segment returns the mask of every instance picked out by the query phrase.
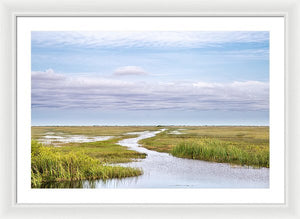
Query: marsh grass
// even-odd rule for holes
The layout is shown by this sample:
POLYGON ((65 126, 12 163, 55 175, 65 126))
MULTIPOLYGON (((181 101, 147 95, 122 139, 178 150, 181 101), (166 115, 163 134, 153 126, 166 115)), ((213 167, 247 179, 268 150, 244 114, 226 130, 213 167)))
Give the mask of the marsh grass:
MULTIPOLYGON (((32 188, 39 188, 51 182, 72 182, 87 179, 91 180, 98 179, 105 179, 129 177, 142 175, 141 169, 107 165, 114 163, 122 163, 134 161, 137 159, 145 158, 146 154, 137 152, 117 144, 118 141, 127 138, 136 137, 133 135, 122 135, 128 132, 144 131, 150 127, 124 127, 72 126, 48 126, 44 127, 32 127, 32 135, 31 174, 32 188), (74 142, 62 143, 58 140, 52 141, 52 145, 43 146, 35 140, 49 134, 55 136, 70 136, 75 135, 98 136, 114 136, 114 138, 103 141, 79 143, 74 142)), ((156 130, 156 127, 149 128, 156 130)))
POLYGON ((64 153, 74 152, 84 152, 85 154, 97 159, 104 163, 124 163, 134 161, 137 159, 142 159, 146 157, 146 153, 140 153, 136 151, 130 150, 126 147, 118 145, 117 142, 123 139, 135 137, 134 135, 128 135, 126 136, 118 137, 111 139, 103 141, 92 142, 80 143, 69 143, 61 144, 57 151, 60 151, 64 153))
POLYGON ((109 166, 97 159, 87 155, 82 151, 71 152, 65 153, 60 151, 55 148, 51 147, 46 147, 35 141, 32 141, 31 146, 31 184, 32 188, 40 188, 43 183, 54 181, 70 181, 88 179, 102 179, 121 178, 126 177, 137 176, 142 174, 142 170, 137 168, 124 167, 118 166, 109 166))
POLYGON ((257 147, 249 145, 249 146, 245 148, 241 147, 232 142, 221 141, 216 139, 207 139, 205 138, 200 140, 194 141, 190 141, 182 142, 172 148, 171 155, 178 157, 194 159, 209 161, 242 165, 258 167, 269 167, 269 151, 266 149, 257 148, 257 147))
POLYGON ((141 140, 140 142, 145 148, 161 152, 166 152, 178 157, 203 160, 209 161, 251 166, 258 167, 269 167, 269 127, 241 126, 205 126, 191 127, 186 126, 182 127, 169 127, 168 131, 163 132, 151 138, 141 140), (174 130, 180 130, 181 134, 168 134, 174 130))
MULTIPOLYGON (((33 188, 41 188, 41 185, 50 182, 61 182, 72 183, 87 179, 91 180, 129 177, 141 175, 143 171, 140 169, 116 166, 109 166, 109 164, 135 161, 136 159, 145 158, 146 154, 141 153, 131 150, 126 147, 118 145, 117 142, 123 139, 137 137, 133 135, 123 135, 129 132, 135 132, 161 129, 161 127, 139 126, 130 126, 124 127, 120 126, 79 126, 75 127, 67 126, 49 126, 47 127, 32 127, 31 178, 31 183, 33 188), (114 136, 114 138, 104 141, 80 143, 59 143, 59 147, 47 146, 43 146, 35 140, 41 138, 51 132, 53 136, 85 135, 88 136, 114 136)), ((162 132, 151 138, 141 140, 140 143, 145 147, 151 150, 162 152, 166 152, 178 157, 236 164, 261 167, 269 167, 269 127, 243 127, 197 126, 194 127, 186 126, 181 127, 169 126, 166 131, 162 132), (169 134, 177 130, 182 134, 169 134)))

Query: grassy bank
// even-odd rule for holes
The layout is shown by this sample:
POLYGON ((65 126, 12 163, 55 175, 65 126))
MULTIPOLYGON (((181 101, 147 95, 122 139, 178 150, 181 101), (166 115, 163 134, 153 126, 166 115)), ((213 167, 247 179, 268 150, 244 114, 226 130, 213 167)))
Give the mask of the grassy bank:
POLYGON ((137 176, 142 174, 142 170, 136 168, 132 168, 116 166, 109 166, 97 159, 87 155, 84 151, 66 152, 60 151, 53 147, 46 147, 35 141, 32 141, 31 146, 31 182, 32 188, 38 188, 44 183, 55 181, 64 181, 68 180, 70 181, 86 179, 103 179, 120 178, 133 176, 137 176))
POLYGON ((146 154, 137 152, 126 148, 117 144, 118 141, 127 138, 135 137, 135 135, 123 135, 129 132, 135 132, 149 130, 157 130, 157 127, 148 127, 126 126, 122 127, 102 126, 46 126, 42 127, 32 127, 32 138, 31 171, 31 182, 33 188, 40 188, 42 184, 50 182, 73 182, 85 179, 103 179, 120 178, 142 175, 142 170, 136 168, 132 168, 116 166, 110 166, 108 164, 129 162, 146 157, 146 154), (60 142, 60 138, 51 142, 47 145, 42 146, 38 141, 46 140, 45 136, 64 137, 76 136, 77 135, 90 137, 97 136, 112 136, 112 138, 107 140, 102 141, 78 143, 79 142, 70 142, 68 143, 60 142))
POLYGON ((91 137, 98 136, 112 136, 113 138, 106 140, 101 141, 80 143, 76 142, 64 143, 59 142, 60 139, 51 142, 49 145, 56 146, 56 150, 63 153, 76 152, 83 152, 88 155, 99 160, 100 162, 107 163, 121 163, 134 161, 134 160, 146 157, 146 154, 137 152, 132 150, 129 150, 125 147, 118 145, 117 142, 123 139, 135 137, 135 135, 124 135, 130 132, 136 132, 148 130, 158 130, 158 127, 140 126, 40 126, 40 127, 34 125, 31 129, 32 133, 32 139, 38 141, 43 140, 45 136, 49 135, 66 137, 79 135, 91 137))
POLYGON ((171 155, 178 157, 194 159, 209 161, 225 163, 230 163, 234 164, 251 166, 260 167, 269 167, 269 154, 268 150, 259 148, 259 147, 249 145, 245 148, 241 148, 236 143, 232 142, 221 141, 216 139, 208 139, 204 138, 199 140, 182 142, 172 148, 171 155))
POLYGON ((126 138, 136 137, 133 135, 128 136, 116 137, 112 139, 104 141, 91 142, 81 143, 69 143, 63 144, 56 148, 56 150, 64 153, 75 152, 83 152, 88 155, 92 157, 97 159, 103 163, 122 163, 129 162, 133 161, 137 159, 141 159, 146 157, 146 154, 127 149, 126 147, 115 144, 119 141, 126 138))
POLYGON ((166 152, 178 157, 225 163, 258 167, 269 167, 269 127, 243 127, 239 126, 233 127, 211 127, 171 127, 166 131, 151 138, 141 140, 140 143, 145 147, 151 150, 155 150, 161 152, 166 152), (177 134, 171 134, 175 132, 177 134))

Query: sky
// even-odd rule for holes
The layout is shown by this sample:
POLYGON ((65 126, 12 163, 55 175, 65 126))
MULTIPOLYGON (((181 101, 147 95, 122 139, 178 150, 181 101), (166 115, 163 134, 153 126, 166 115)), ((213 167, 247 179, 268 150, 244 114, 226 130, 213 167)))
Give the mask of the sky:
POLYGON ((31 35, 31 87, 32 125, 269 125, 269 32, 261 31, 230 31, 222 32, 216 31, 210 32, 196 31, 186 32, 164 31, 150 32, 113 32, 33 31, 31 35))

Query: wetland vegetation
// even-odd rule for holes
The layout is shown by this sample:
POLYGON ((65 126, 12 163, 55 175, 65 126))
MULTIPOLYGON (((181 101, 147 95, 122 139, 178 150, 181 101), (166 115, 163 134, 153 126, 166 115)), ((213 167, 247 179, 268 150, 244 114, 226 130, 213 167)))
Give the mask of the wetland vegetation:
POLYGON ((178 157, 225 163, 258 167, 269 167, 269 127, 239 126, 200 126, 198 127, 171 127, 168 131, 160 133, 157 135, 151 138, 141 140, 140 142, 145 148, 161 152, 166 152, 178 157))
POLYGON ((47 183, 53 181, 70 181, 88 179, 103 179, 120 178, 132 176, 137 176, 142 174, 142 170, 135 168, 124 167, 116 166, 111 166, 107 165, 92 157, 84 153, 84 151, 78 152, 70 152, 64 153, 52 147, 47 147, 43 146, 35 141, 32 141, 31 146, 32 150, 31 155, 31 184, 32 188, 36 188, 41 187, 43 183, 47 183))
MULTIPOLYGON (((118 144, 118 142, 124 139, 138 137, 138 132, 149 131, 156 131, 164 128, 160 126, 65 126, 49 126, 47 127, 32 127, 31 160, 31 183, 33 188, 40 188, 44 184, 51 182, 64 182, 84 180, 122 178, 142 175, 144 171, 140 168, 124 167, 118 165, 119 163, 132 162, 146 157, 146 153, 141 153, 118 144), (77 136, 79 141, 62 141, 62 139, 67 139, 71 136, 77 136), (94 137, 108 137, 101 140, 94 141, 94 137), (82 135, 83 142, 79 140, 82 135)), ((221 126, 167 126, 165 131, 159 133, 155 136, 150 138, 146 138, 139 141, 142 146, 148 149, 160 152, 165 152, 177 157, 240 165, 259 167, 269 167, 269 127, 221 126)))
MULTIPOLYGON (((115 143, 122 139, 135 137, 134 132, 145 130, 145 127, 80 127, 32 127, 31 158, 31 184, 33 188, 40 188, 42 184, 54 181, 71 181, 87 179, 102 179, 121 178, 142 175, 142 170, 138 168, 122 167, 116 165, 112 166, 108 164, 117 163, 130 162, 140 158, 145 158, 146 154, 137 152, 126 148, 115 143), (100 135, 103 136, 111 135, 113 138, 104 141, 88 142, 70 142, 66 143, 58 141, 63 137, 73 136, 78 134, 92 137, 100 135), (47 136, 47 144, 38 143, 44 141, 47 136), (123 135, 129 132, 133 132, 131 135, 123 135), (48 140, 53 136, 53 141, 48 140)), ((146 127, 151 130, 156 128, 146 127)))

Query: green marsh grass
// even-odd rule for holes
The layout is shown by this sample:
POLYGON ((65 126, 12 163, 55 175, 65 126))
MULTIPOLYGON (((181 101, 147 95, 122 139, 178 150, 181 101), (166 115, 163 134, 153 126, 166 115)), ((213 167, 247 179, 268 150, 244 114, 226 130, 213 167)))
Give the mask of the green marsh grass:
POLYGON ((263 126, 192 126, 187 126, 177 127, 173 126, 167 128, 169 129, 151 138, 141 140, 140 142, 145 148, 161 152, 166 152, 178 157, 203 160, 207 161, 227 163, 257 167, 269 167, 269 127, 263 126), (178 130, 182 134, 171 134, 173 130, 178 130))
POLYGON ((82 151, 86 154, 92 157, 96 158, 102 162, 109 163, 123 163, 135 161, 137 159, 142 159, 146 157, 146 153, 140 153, 129 149, 123 146, 118 145, 117 142, 123 139, 136 137, 136 135, 123 135, 129 132, 136 132, 148 130, 157 130, 159 127, 141 126, 32 126, 31 130, 32 132, 32 139, 37 141, 42 138, 49 133, 54 136, 63 136, 82 135, 91 137, 96 136, 115 136, 111 139, 102 141, 78 143, 79 142, 61 143, 58 141, 52 141, 53 146, 60 146, 55 149, 64 153, 82 151))
POLYGON ((61 147, 55 148, 59 151, 64 153, 73 152, 83 152, 91 157, 96 158, 100 161, 106 163, 124 163, 134 161, 137 159, 142 159, 146 157, 146 153, 140 153, 136 151, 127 149, 126 147, 115 144, 119 141, 125 138, 136 137, 133 135, 126 135, 128 136, 117 137, 108 140, 102 141, 93 142, 79 143, 68 143, 60 145, 61 147))
MULTIPOLYGON (((102 179, 119 178, 142 175, 142 170, 139 169, 115 166, 108 166, 111 164, 135 161, 136 159, 145 158, 146 154, 136 152, 116 143, 122 139, 136 137, 133 135, 124 135, 129 132, 136 132, 149 130, 154 131, 163 127, 147 126, 50 126, 38 127, 32 126, 32 133, 31 182, 33 188, 40 188, 42 184, 49 182, 64 182, 69 183, 78 182, 83 179, 102 179), (97 136, 114 136, 114 138, 104 141, 81 143, 61 143, 52 141, 53 145, 43 146, 36 141, 51 132, 52 136, 67 136, 74 135, 97 136), (59 147, 52 147, 59 143, 59 147)), ((203 160, 216 162, 220 162, 259 167, 269 167, 269 127, 240 126, 168 126, 166 131, 162 132, 151 138, 141 140, 140 143, 146 148, 161 152, 166 152, 178 157, 203 160), (171 134, 173 131, 178 131, 182 134, 171 134)))
POLYGON ((269 151, 265 149, 256 148, 255 146, 249 146, 246 148, 241 148, 237 145, 232 142, 221 141, 216 139, 207 139, 205 138, 200 140, 194 141, 190 141, 182 142, 172 148, 171 155, 178 157, 210 161, 224 163, 230 163, 234 164, 258 167, 269 167, 269 151))
POLYGON ((124 167, 118 166, 109 166, 97 159, 87 155, 82 151, 64 153, 60 151, 53 147, 49 147, 43 146, 36 141, 32 141, 31 146, 31 184, 32 188, 40 188, 43 183, 55 181, 70 181, 88 179, 104 179, 119 178, 137 176, 142 174, 142 170, 137 168, 124 167))

